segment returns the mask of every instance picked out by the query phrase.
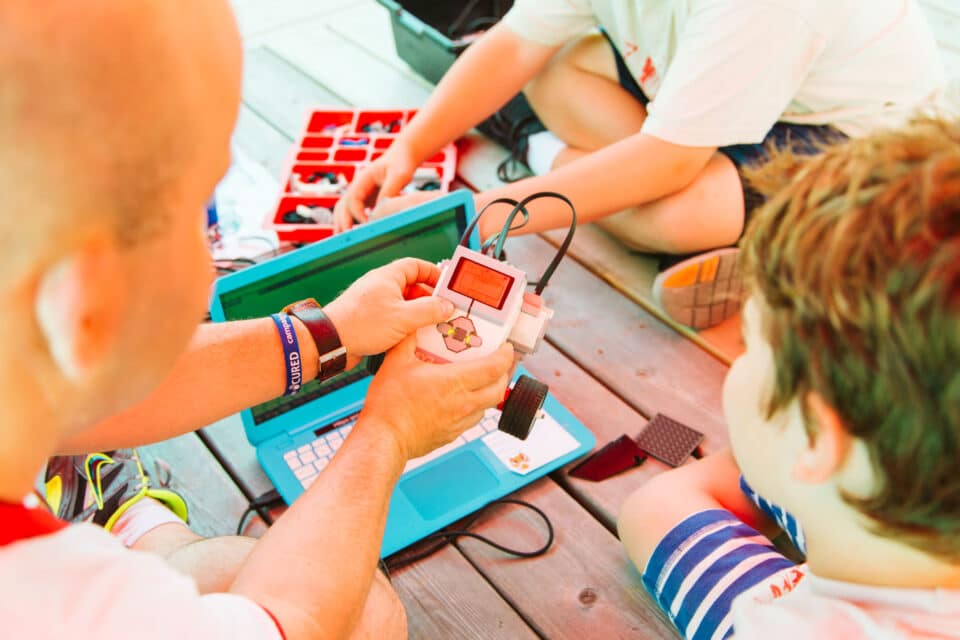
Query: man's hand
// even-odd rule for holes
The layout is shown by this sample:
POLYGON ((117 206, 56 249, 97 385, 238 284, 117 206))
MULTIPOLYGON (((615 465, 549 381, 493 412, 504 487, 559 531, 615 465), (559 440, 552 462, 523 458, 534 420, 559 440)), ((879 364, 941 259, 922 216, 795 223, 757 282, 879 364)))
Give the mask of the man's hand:
POLYGON ((377 420, 373 424, 387 425, 406 459, 419 457, 451 441, 482 418, 484 410, 498 405, 503 399, 514 363, 514 350, 508 342, 491 355, 472 361, 444 364, 426 363, 416 355, 416 336, 410 336, 390 351, 369 388, 363 413, 377 420))
POLYGON ((386 153, 357 174, 344 195, 337 203, 334 209, 334 232, 338 233, 352 228, 355 222, 364 223, 368 221, 367 206, 380 202, 385 198, 396 196, 410 181, 418 164, 412 153, 401 141, 396 141, 386 153))
POLYGON ((415 297, 414 289, 420 284, 434 287, 441 273, 438 267, 423 260, 406 258, 371 271, 360 278, 324 309, 336 328, 349 357, 361 357, 385 352, 419 328, 446 320, 454 310, 451 302, 432 296, 415 297))

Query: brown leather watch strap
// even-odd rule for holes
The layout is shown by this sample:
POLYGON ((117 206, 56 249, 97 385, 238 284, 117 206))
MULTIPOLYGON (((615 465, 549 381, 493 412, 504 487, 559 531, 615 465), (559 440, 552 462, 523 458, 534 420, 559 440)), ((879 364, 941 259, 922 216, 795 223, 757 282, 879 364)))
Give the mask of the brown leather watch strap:
POLYGON ((344 371, 347 363, 347 353, 333 324, 316 300, 310 298, 289 305, 283 310, 288 314, 301 320, 309 331, 316 345, 319 355, 318 376, 319 380, 325 380, 344 371))

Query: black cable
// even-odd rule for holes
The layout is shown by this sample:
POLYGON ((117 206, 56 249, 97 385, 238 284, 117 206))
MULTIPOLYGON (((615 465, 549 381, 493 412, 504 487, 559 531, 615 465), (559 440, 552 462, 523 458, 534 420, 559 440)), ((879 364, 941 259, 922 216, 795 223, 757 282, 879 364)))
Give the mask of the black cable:
POLYGON ((569 206, 571 213, 571 223, 567 234, 554 259, 543 273, 536 286, 535 292, 538 296, 545 288, 560 262, 566 254, 574 236, 577 224, 577 217, 575 208, 571 200, 564 195, 554 192, 538 192, 522 200, 518 206, 523 206, 535 199, 549 197, 561 200, 569 206))
POLYGON ((447 35, 450 37, 454 37, 454 35, 461 25, 473 10, 479 4, 479 0, 470 0, 450 24, 447 29, 447 35))
MULTIPOLYGON (((501 197, 487 203, 468 225, 461 237, 459 245, 469 247, 469 239, 474 229, 485 212, 492 206, 498 204, 510 204, 513 208, 508 216, 507 220, 511 222, 518 212, 523 213, 524 219, 522 223, 515 227, 508 227, 506 223, 500 233, 493 236, 483 243, 481 249, 483 253, 486 253, 492 243, 497 241, 503 233, 503 229, 506 229, 507 233, 522 228, 529 220, 529 212, 523 207, 518 207, 519 203, 515 200, 511 198, 501 197)), ((497 259, 503 260, 502 247, 500 253, 492 255, 497 259)))
POLYGON ((463 30, 464 35, 468 35, 484 29, 484 30, 493 26, 501 19, 490 15, 489 17, 483 17, 477 18, 470 22, 463 30))
MULTIPOLYGON (((379 561, 379 568, 390 581, 391 573, 426 558, 462 537, 469 537, 505 553, 520 558, 531 558, 543 555, 550 549, 555 538, 554 528, 548 516, 537 506, 519 499, 504 498, 492 501, 459 524, 460 529, 447 529, 428 535, 421 540, 422 543, 435 542, 428 547, 414 554, 379 561), (528 508, 538 514, 545 524, 547 532, 545 543, 540 547, 532 550, 514 549, 469 530, 483 516, 491 506, 512 504, 528 508)), ((262 516, 265 510, 285 504, 279 493, 274 488, 250 501, 239 519, 236 530, 236 535, 242 535, 249 516, 256 512, 262 516)), ((266 518, 267 526, 270 526, 270 520, 266 518)))
POLYGON ((462 536, 475 539, 502 552, 521 558, 531 558, 540 556, 546 553, 552 545, 554 540, 554 529, 548 516, 540 509, 534 505, 524 501, 516 499, 505 498, 493 501, 461 524, 461 529, 440 531, 425 537, 422 542, 434 541, 434 544, 414 554, 386 561, 381 568, 385 570, 389 578, 389 573, 419 561, 435 553, 462 536), (490 506, 512 504, 528 508, 538 514, 546 526, 547 532, 546 542, 540 547, 530 551, 514 549, 498 542, 469 530, 490 506))
MULTIPOLYGON (((242 514, 238 522, 236 534, 241 536, 247 519, 252 513, 256 512, 263 517, 263 513, 271 508, 286 504, 276 489, 272 489, 262 494, 249 502, 247 507, 242 514)), ((268 523, 269 527, 269 520, 265 518, 268 523)))
POLYGON ((469 246, 469 237, 485 212, 492 206, 498 204, 508 204, 513 207, 505 220, 501 231, 485 241, 481 247, 481 252, 489 255, 499 260, 504 260, 503 245, 510 232, 523 228, 530 220, 530 214, 526 207, 532 201, 543 198, 556 198, 567 204, 571 212, 571 223, 566 236, 553 259, 535 285, 535 294, 540 295, 545 288, 560 262, 566 254, 574 236, 577 224, 577 217, 574 205, 567 197, 559 193, 547 191, 532 194, 519 201, 504 197, 496 199, 486 204, 468 225, 461 238, 460 245, 465 247, 469 246), (513 226, 513 221, 518 214, 522 214, 523 220, 519 225, 513 226), (493 248, 492 254, 488 254, 491 244, 493 248))

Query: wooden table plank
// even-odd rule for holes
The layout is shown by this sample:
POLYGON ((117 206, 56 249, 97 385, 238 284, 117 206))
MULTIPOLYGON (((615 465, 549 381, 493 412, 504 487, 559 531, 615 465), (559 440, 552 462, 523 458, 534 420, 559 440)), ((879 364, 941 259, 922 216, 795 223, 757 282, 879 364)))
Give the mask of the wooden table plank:
MULTIPOLYGON (((726 364, 732 362, 742 351, 739 317, 707 330, 698 332, 671 319, 653 298, 653 283, 658 271, 659 257, 631 251, 609 234, 595 225, 589 224, 578 228, 577 235, 568 254, 583 266, 651 314, 726 364)), ((559 230, 543 234, 550 243, 559 248, 566 232, 559 230)))
POLYGON ((432 84, 417 74, 396 52, 390 14, 389 10, 378 3, 372 2, 365 2, 345 9, 329 16, 326 22, 329 29, 358 49, 364 50, 372 56, 389 65, 399 74, 432 91, 432 84))
MULTIPOLYGON (((549 385, 550 391, 563 405, 571 410, 596 436, 598 449, 622 435, 636 436, 646 425, 647 419, 601 384, 586 371, 577 366, 548 343, 524 362, 524 366, 538 379, 549 385)), ((570 477, 567 472, 580 461, 573 462, 554 473, 550 476, 563 487, 612 533, 616 532, 616 521, 620 508, 628 496, 649 478, 666 470, 668 466, 651 458, 640 466, 600 482, 596 482, 570 477)))
MULTIPOLYGON (((711 437, 706 446, 712 450, 718 442, 724 442, 726 433, 721 407, 721 388, 726 366, 622 296, 574 261, 565 260, 560 265, 545 293, 545 301, 556 313, 548 329, 547 338, 560 350, 647 417, 662 411, 705 432, 711 437)), ((511 262, 531 274, 539 274, 554 256, 555 249, 539 237, 521 236, 508 240, 506 249, 511 262)))
POLYGON ((268 2, 261 0, 231 0, 244 42, 248 44, 255 42, 267 35, 291 25, 302 25, 308 21, 320 19, 332 13, 353 5, 363 5, 365 0, 272 0, 268 2))
POLYGON ((418 562, 392 574, 393 583, 407 611, 411 638, 435 639, 440 638, 533 639, 538 637, 518 614, 494 590, 476 571, 455 547, 449 546, 437 552, 426 561, 418 562))
MULTIPOLYGON (((661 321, 723 362, 728 364, 742 352, 739 315, 715 327, 698 332, 675 321, 665 314, 653 297, 652 286, 658 270, 658 256, 633 252, 596 225, 580 225, 567 255, 661 321)), ((476 191, 484 191, 501 187, 504 183, 496 176, 496 168, 508 154, 503 148, 477 133, 471 133, 457 144, 460 151, 457 175, 470 188, 476 191)), ((540 234, 555 247, 559 247, 565 235, 565 229, 540 234)))
MULTIPOLYGON (((592 554, 609 559, 608 568, 617 567, 629 577, 631 570, 619 544, 606 527, 611 527, 613 518, 622 498, 633 486, 627 479, 632 474, 626 474, 623 478, 612 484, 602 483, 596 486, 605 490, 595 493, 584 488, 577 496, 586 504, 592 505, 591 510, 599 513, 603 524, 597 521, 573 500, 554 482, 547 480, 540 483, 540 491, 552 494, 551 498, 560 504, 573 505, 573 509, 564 509, 560 527, 567 527, 567 517, 573 518, 572 522, 584 521, 573 528, 579 530, 579 526, 592 527, 597 531, 603 532, 603 536, 595 535, 588 539, 587 545, 563 553, 584 554, 588 556, 592 554), (603 545, 602 549, 592 550, 593 543, 603 545)), ((643 312, 632 303, 626 301, 613 290, 575 264, 570 262, 571 267, 563 267, 559 273, 555 284, 563 281, 565 272, 572 267, 577 270, 577 280, 572 287, 565 285, 561 290, 572 292, 568 294, 556 294, 564 299, 575 296, 566 303, 560 300, 562 308, 572 307, 582 301, 579 295, 584 286, 587 290, 597 289, 603 292, 598 299, 592 292, 591 305, 598 300, 600 304, 614 300, 618 302, 618 306, 613 311, 614 320, 598 330, 594 329, 593 333, 603 332, 612 328, 615 335, 626 336, 632 333, 635 318, 643 312)), ((528 238, 511 242, 511 259, 523 258, 523 255, 536 262, 537 269, 542 268, 552 254, 552 248, 542 240, 537 238, 528 238), (518 241, 526 246, 535 245, 535 252, 513 246, 518 241)), ((614 627, 625 631, 648 626, 647 617, 660 615, 645 605, 648 609, 637 609, 633 601, 614 623, 614 627), (642 615, 637 611, 644 611, 642 615)), ((610 431, 619 430, 618 434, 628 430, 632 427, 638 430, 642 422, 642 418, 630 404, 643 402, 642 396, 632 396, 628 393, 626 397, 630 397, 631 403, 620 402, 621 417, 617 426, 610 422, 610 431)), ((662 338, 672 340, 673 344, 684 345, 692 348, 699 358, 706 358, 717 367, 716 371, 722 373, 722 366, 698 349, 689 345, 679 336, 658 324, 659 332, 641 333, 638 337, 642 341, 651 341, 660 346, 666 346, 662 338)), ((241 440, 240 444, 247 449, 248 463, 237 463, 242 476, 250 482, 263 484, 259 489, 270 487, 255 462, 239 431, 234 428, 227 437, 241 440)), ((254 100, 248 99, 248 106, 263 114, 273 107, 264 107, 263 103, 274 99, 274 92, 265 92, 254 100)), ((568 374, 560 373, 574 379, 573 371, 578 371, 576 364, 566 360, 556 353, 555 361, 545 362, 545 366, 553 366, 563 362, 568 374)), ((530 601, 528 605, 536 608, 532 612, 524 609, 524 615, 532 616, 538 620, 550 615, 549 608, 541 607, 530 601)), ((651 463, 634 472, 633 476, 639 481, 643 476, 657 471, 656 463, 651 463)), ((577 351, 570 348, 569 342, 572 335, 567 332, 558 341, 566 351, 577 351)), ((548 564, 538 571, 548 573, 562 570, 561 565, 548 564)), ((224 444, 223 434, 214 434, 218 445, 225 450, 235 445, 224 444)), ((632 383, 621 385, 617 392, 633 392, 637 387, 632 383)), ((600 396, 596 393, 591 396, 581 396, 580 402, 596 402, 600 396)), ((592 350, 587 352, 587 362, 597 365, 596 354, 592 350)), ((602 404, 594 404, 594 411, 605 414, 609 419, 609 413, 602 404)), ((619 587, 610 587, 612 591, 618 594, 614 600, 635 597, 623 596, 619 587)), ((694 412, 695 416, 709 415, 715 411, 702 409, 694 412)), ((575 618, 586 624, 593 624, 589 617, 579 616, 575 618)), ((655 385, 649 392, 654 394, 661 393, 665 390, 655 385)), ((609 335, 605 340, 616 350, 620 346, 615 344, 609 335)), ((324 82, 343 81, 335 76, 328 76, 324 82)), ((302 63, 297 63, 299 68, 313 75, 313 69, 306 69, 302 63)), ((279 47, 272 43, 275 53, 286 55, 279 47)), ((594 389, 604 390, 602 385, 592 380, 594 389)), ((624 588, 638 588, 633 574, 634 582, 624 588)), ((584 380, 590 380, 590 375, 580 372, 584 380)), ((224 431, 224 426, 212 428, 212 431, 224 431)), ((337 86, 338 95, 348 93, 337 86)), ((605 391, 610 398, 617 398, 611 391, 605 391)), ((645 401, 644 408, 650 412, 650 403, 645 401)), ((503 589, 497 581, 492 580, 497 589, 503 589)), ((578 632, 587 634, 587 628, 583 626, 578 632)), ((575 412, 581 410, 575 405, 571 407, 575 412)), ((689 416, 684 415, 676 417, 689 420, 689 416)), ((299 54, 307 58, 304 48, 299 54)), ((649 322, 656 324, 655 319, 648 318, 649 322)), ((384 66, 382 62, 373 60, 376 64, 384 66)), ((661 636, 661 630, 653 633, 661 636)), ((384 73, 391 73, 388 67, 384 73)), ((536 365, 531 359, 531 367, 536 365)), ((289 122, 284 126, 291 127, 289 122)), ((579 382, 583 387, 583 379, 579 382)), ((584 335, 581 330, 580 337, 584 335)))
MULTIPOLYGON (((549 637, 576 637, 591 633, 602 618, 604 630, 613 637, 627 637, 641 629, 644 637, 675 637, 669 627, 645 592, 616 538, 608 529, 623 497, 644 478, 663 469, 652 462, 604 484, 570 480, 581 485, 580 493, 606 511, 606 522, 602 525, 553 481, 546 478, 513 496, 532 501, 548 512, 558 532, 554 548, 546 557, 530 560, 508 560, 465 542, 460 544, 464 554, 496 588, 537 630, 549 637), (531 586, 545 582, 553 585, 550 597, 542 598, 531 586), (570 599, 588 587, 598 595, 584 595, 585 604, 570 599), (554 610, 562 605, 563 613, 554 610)), ((498 603, 490 602, 485 583, 473 581, 478 575, 465 564, 452 564, 448 557, 435 555, 399 573, 396 585, 409 609, 411 624, 425 629, 423 637, 449 637, 426 631, 432 625, 460 623, 461 608, 502 611, 498 603), (422 603, 442 601, 444 611, 434 611, 422 603), (421 619, 422 611, 433 611, 428 621, 421 619), (456 580, 455 592, 444 582, 456 580)), ((547 380, 563 400, 573 397, 571 389, 578 386, 577 393, 593 399, 592 415, 605 415, 608 421, 602 424, 609 430, 638 428, 643 419, 625 404, 596 404, 597 399, 607 400, 600 385, 549 346, 528 362, 532 372, 553 372, 547 380)), ((260 468, 235 419, 227 419, 205 430, 253 492, 268 490, 271 485, 260 468)), ((536 546, 537 539, 524 537, 526 527, 540 524, 528 514, 506 510, 496 516, 485 517, 476 530, 521 548, 536 546)), ((462 629, 460 637, 489 637, 490 631, 481 625, 462 629)), ((508 617, 509 626, 519 623, 508 617)))
MULTIPOLYGON (((545 512, 554 523, 556 539, 550 551, 542 557, 517 560, 473 539, 462 539, 457 545, 471 561, 526 618, 541 635, 548 638, 677 638, 676 632, 645 590, 618 540, 549 479, 542 479, 511 496, 530 502, 545 512)), ((544 538, 544 527, 540 517, 525 508, 506 504, 493 508, 475 527, 476 532, 512 547, 533 549, 541 545, 544 538)))
POLYGON ((311 34, 301 31, 286 33, 280 38, 265 40, 269 47, 299 69, 326 87, 333 89, 348 103, 367 108, 401 108, 418 107, 425 101, 430 92, 429 87, 417 83, 365 50, 358 47, 329 28, 311 34), (349 60, 349 64, 342 64, 343 60, 349 60))
MULTIPOLYGON (((449 548, 393 574, 393 584, 406 608, 411 638, 522 638, 535 637, 522 619, 458 552, 449 548)), ((273 488, 256 459, 253 447, 247 442, 238 416, 232 416, 207 427, 203 430, 240 478, 245 489, 253 495, 259 495, 273 488)), ((271 515, 281 517, 284 508, 274 509, 271 515)))
POLYGON ((279 176, 286 160, 288 149, 294 139, 272 125, 248 107, 242 105, 233 137, 233 143, 243 149, 252 161, 264 167, 274 176, 279 176))
POLYGON ((304 128, 306 115, 309 110, 325 105, 339 105, 344 103, 343 97, 323 86, 271 50, 263 47, 258 47, 247 52, 245 60, 243 86, 243 103, 279 131, 289 136, 299 137, 304 128))
MULTIPOLYGON (((169 469, 170 479, 169 487, 183 496, 188 505, 190 529, 203 536, 233 535, 248 502, 241 492, 210 452, 195 434, 186 434, 179 437, 138 449, 145 469, 152 476, 155 487, 162 479, 164 467, 169 469)), ((251 531, 262 531, 262 521, 254 515, 251 531)))

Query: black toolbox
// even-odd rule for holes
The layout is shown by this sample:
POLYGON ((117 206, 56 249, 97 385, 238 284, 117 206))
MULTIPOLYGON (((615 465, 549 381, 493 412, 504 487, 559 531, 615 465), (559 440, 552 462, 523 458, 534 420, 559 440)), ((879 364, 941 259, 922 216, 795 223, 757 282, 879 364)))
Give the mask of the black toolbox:
POLYGON ((486 29, 498 22, 512 5, 512 0, 469 0, 465 2, 445 0, 404 0, 403 4, 395 0, 376 0, 390 11, 396 50, 399 56, 417 72, 432 83, 437 83, 453 63, 456 57, 486 29))

